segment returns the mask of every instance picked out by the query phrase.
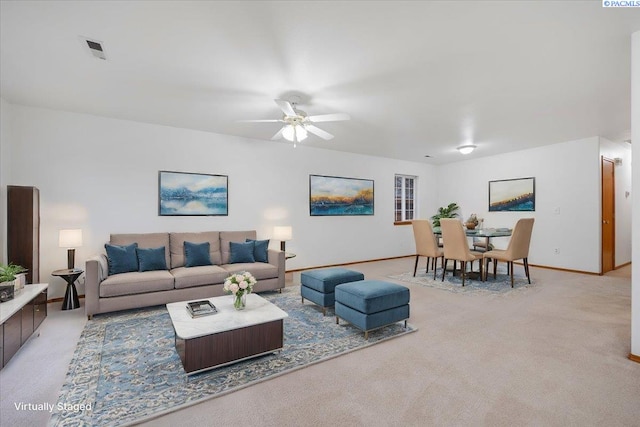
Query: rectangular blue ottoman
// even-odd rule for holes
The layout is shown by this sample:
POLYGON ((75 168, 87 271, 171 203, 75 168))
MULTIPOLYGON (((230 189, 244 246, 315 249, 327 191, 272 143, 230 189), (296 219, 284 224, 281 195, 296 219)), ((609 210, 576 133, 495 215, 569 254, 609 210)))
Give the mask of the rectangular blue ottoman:
POLYGON ((365 332, 365 339, 368 339, 368 332, 403 320, 409 319, 409 309, 410 293, 408 288, 392 283, 381 281, 367 280, 337 285, 335 289, 335 303, 336 323, 339 324, 340 317, 365 332))
POLYGON ((326 269, 310 270, 301 273, 301 291, 302 303, 304 303, 305 298, 322 307, 323 316, 326 314, 326 308, 334 306, 335 302, 334 291, 337 285, 350 282, 364 280, 364 275, 359 272, 342 268, 330 268, 326 269))

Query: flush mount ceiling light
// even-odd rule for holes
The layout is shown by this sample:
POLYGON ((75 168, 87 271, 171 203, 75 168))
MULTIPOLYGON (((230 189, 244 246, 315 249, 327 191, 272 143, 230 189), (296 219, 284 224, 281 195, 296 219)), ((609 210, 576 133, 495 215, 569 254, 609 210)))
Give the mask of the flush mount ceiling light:
POLYGON ((466 145, 460 146, 456 148, 460 153, 465 155, 471 153, 478 146, 471 144, 466 145))

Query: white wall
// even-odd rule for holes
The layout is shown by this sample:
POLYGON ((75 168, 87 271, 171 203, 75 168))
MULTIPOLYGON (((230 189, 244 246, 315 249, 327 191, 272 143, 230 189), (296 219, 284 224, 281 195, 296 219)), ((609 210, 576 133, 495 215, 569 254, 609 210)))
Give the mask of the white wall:
POLYGON ((169 231, 231 230, 257 229, 259 238, 270 238, 274 225, 292 225, 294 239, 287 243, 287 250, 296 253, 297 257, 287 261, 287 268, 291 269, 405 255, 415 253, 411 226, 393 226, 394 173, 418 175, 420 209, 425 213, 435 210, 435 195, 427 189, 435 179, 435 168, 429 165, 311 148, 300 145, 295 150, 290 144, 254 140, 203 132, 16 105, 11 105, 13 133, 11 163, 23 166, 13 169, 7 184, 34 185, 41 190, 41 280, 51 282, 50 297, 63 296, 64 282, 49 276, 51 271, 66 266, 66 250, 57 246, 58 230, 64 228, 83 228, 84 246, 76 250, 76 266, 82 266, 86 258, 100 251, 111 233, 169 231), (229 176, 229 215, 225 217, 158 217, 158 170, 221 174, 229 176), (375 215, 354 217, 310 217, 308 201, 309 173, 371 179, 375 180, 375 215))
MULTIPOLYGON (((633 231, 632 238, 635 251, 633 255, 632 274, 632 310, 631 333, 631 353, 640 358, 640 198, 636 198, 633 202, 633 231)), ((632 142, 636 143, 640 142, 640 31, 632 34, 632 142)), ((640 169, 633 176, 633 185, 636 189, 640 189, 640 169)), ((632 155, 634 163, 640 164, 640 150, 635 149, 632 155)))
POLYGON ((8 149, 10 138, 11 121, 9 116, 10 112, 10 106, 4 99, 0 97, 0 263, 7 263, 6 254, 7 235, 6 232, 6 220, 7 214, 6 203, 7 197, 6 188, 10 164, 8 160, 8 149))
MULTIPOLYGON (((600 244, 599 139, 594 137, 573 141, 439 166, 438 170, 439 206, 454 202, 460 204, 463 220, 473 213, 484 219, 484 227, 512 227, 520 217, 536 217, 532 238, 529 257, 530 264, 541 265, 588 272, 600 272, 600 244), (535 212, 488 212, 488 181, 517 178, 535 176, 535 212), (554 254, 557 247, 559 254, 554 254)), ((509 240, 496 238, 492 242, 498 247, 504 247, 509 240)))
POLYGON ((626 143, 616 143, 600 137, 600 154, 606 158, 611 159, 621 158, 622 164, 614 166, 615 186, 615 265, 620 266, 631 262, 631 231, 632 203, 631 194, 632 172, 632 153, 631 146, 626 143))

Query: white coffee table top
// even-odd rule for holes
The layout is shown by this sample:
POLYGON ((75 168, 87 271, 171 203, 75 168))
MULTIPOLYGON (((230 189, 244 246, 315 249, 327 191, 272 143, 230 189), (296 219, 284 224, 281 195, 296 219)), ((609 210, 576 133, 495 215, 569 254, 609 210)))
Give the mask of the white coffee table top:
POLYGON ((231 294, 207 299, 216 307, 218 312, 212 315, 194 318, 187 312, 186 303, 193 301, 199 301, 204 299, 191 300, 167 304, 166 306, 172 321, 177 337, 181 339, 191 339, 213 334, 287 318, 288 314, 273 304, 256 294, 252 293, 247 295, 245 310, 236 310, 233 305, 234 298, 231 294))

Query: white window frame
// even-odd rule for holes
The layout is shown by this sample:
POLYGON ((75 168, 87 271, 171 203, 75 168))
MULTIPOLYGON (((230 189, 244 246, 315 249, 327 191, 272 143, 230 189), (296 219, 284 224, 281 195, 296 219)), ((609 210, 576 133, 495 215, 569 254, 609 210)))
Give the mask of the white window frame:
POLYGON ((416 176, 400 174, 395 174, 394 179, 394 223, 408 222, 418 217, 417 206, 418 208, 417 191, 417 183, 418 177, 416 176), (400 201, 397 197, 398 188, 396 184, 397 178, 401 178, 400 197, 400 201), (409 198, 408 183, 411 182, 413 191, 411 199, 409 198), (413 209, 412 210, 408 209, 408 201, 411 200, 413 209), (400 203, 400 209, 397 208, 398 200, 400 203), (408 216, 409 212, 413 213, 409 219, 408 216), (400 219, 396 216, 400 213, 400 219))

